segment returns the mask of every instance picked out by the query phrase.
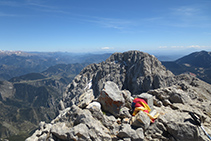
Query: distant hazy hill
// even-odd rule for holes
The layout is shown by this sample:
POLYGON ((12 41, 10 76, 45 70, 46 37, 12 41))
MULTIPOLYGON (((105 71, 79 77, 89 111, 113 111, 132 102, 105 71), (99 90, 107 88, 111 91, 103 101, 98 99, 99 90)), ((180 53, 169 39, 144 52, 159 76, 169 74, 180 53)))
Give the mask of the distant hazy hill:
POLYGON ((177 75, 183 73, 191 73, 191 74, 196 76, 201 79, 211 84, 211 52, 203 51, 199 51, 201 52, 195 52, 181 58, 175 61, 163 61, 162 63, 164 66, 175 74, 177 75))
POLYGON ((78 54, 63 52, 31 52, 11 51, 0 51, 0 80, 8 80, 14 77, 31 73, 41 72, 47 69, 48 67, 53 66, 57 64, 63 64, 82 63, 97 63, 103 61, 111 55, 112 54, 78 54))
POLYGON ((210 68, 211 66, 211 52, 203 51, 199 52, 195 52, 189 55, 183 57, 175 61, 178 64, 188 64, 193 67, 195 67, 210 68))

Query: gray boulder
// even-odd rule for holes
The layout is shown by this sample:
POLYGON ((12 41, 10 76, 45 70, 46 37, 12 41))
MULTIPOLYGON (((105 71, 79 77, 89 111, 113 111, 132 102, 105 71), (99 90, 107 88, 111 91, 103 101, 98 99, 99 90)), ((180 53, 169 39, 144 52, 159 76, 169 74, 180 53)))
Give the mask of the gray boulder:
MULTIPOLYGON (((93 117, 91 112, 90 111, 86 109, 82 110, 83 109, 79 109, 76 107, 74 108, 78 109, 77 112, 78 113, 74 113, 76 118, 74 120, 74 125, 79 125, 77 124, 83 123, 88 127, 89 131, 90 138, 95 138, 97 140, 111 140, 111 138, 109 134, 109 130, 105 127, 103 125, 101 122, 93 117)), ((72 118, 74 118, 73 116, 72 118)))
POLYGON ((153 90, 148 91, 148 93, 149 93, 155 96, 157 98, 154 100, 156 105, 159 106, 163 105, 165 106, 172 105, 174 103, 181 103, 183 104, 190 103, 191 99, 192 98, 190 98, 188 93, 180 89, 180 87, 174 85, 174 86, 163 88, 161 88, 153 90), (161 101, 162 103, 161 105, 160 102, 157 101, 161 101))
POLYGON ((142 129, 147 129, 149 126, 151 121, 149 117, 148 118, 147 114, 141 111, 140 111, 134 116, 136 117, 132 117, 132 126, 139 127, 144 128, 142 129))
MULTIPOLYGON (((199 111, 196 111, 195 107, 190 106, 188 105, 184 105, 180 103, 175 103, 177 104, 172 104, 176 107, 173 111, 172 106, 157 108, 155 109, 159 111, 160 115, 161 114, 157 120, 145 131, 145 137, 149 140, 157 139, 160 140, 170 140, 174 141, 185 140, 191 140, 196 141, 194 140, 206 141, 207 139, 205 134, 201 131, 200 132, 200 128, 195 125, 193 120, 189 114, 188 115, 188 111, 194 111, 199 115, 206 117, 207 122, 211 121, 208 119, 211 119, 199 111)), ((210 130, 205 127, 209 133, 210 130)))
POLYGON ((122 118, 130 118, 131 116, 130 111, 129 113, 129 108, 125 107, 122 107, 119 112, 119 117, 122 118))
POLYGON ((95 101, 91 103, 86 107, 86 108, 92 111, 97 110, 101 110, 101 104, 99 102, 95 101))
POLYGON ((87 126, 85 124, 81 123, 82 124, 79 124, 70 129, 66 134, 67 134, 68 138, 68 140, 75 140, 80 141, 84 140, 88 141, 92 141, 89 134, 89 130, 87 126))
POLYGON ((64 140, 68 140, 68 137, 67 132, 71 129, 69 128, 68 128, 64 122, 59 122, 55 124, 54 124, 51 129, 50 132, 55 136, 60 139, 64 140))
POLYGON ((98 101, 101 103, 102 107, 103 110, 112 114, 115 116, 118 116, 119 114, 119 112, 122 106, 124 105, 125 101, 124 97, 123 97, 122 93, 119 89, 117 85, 114 82, 108 81, 104 84, 104 86, 100 95, 98 98, 98 101))
POLYGON ((134 129, 133 130, 129 124, 122 124, 121 129, 117 135, 118 137, 122 139, 127 138, 131 139, 133 141, 140 141, 144 140, 143 131, 144 130, 138 129, 136 132, 134 129))
POLYGON ((79 100, 77 105, 81 108, 84 108, 92 102, 93 99, 94 101, 94 96, 93 91, 94 90, 90 89, 88 90, 79 97, 79 100))
POLYGON ((187 123, 175 122, 171 122, 167 124, 167 130, 174 138, 178 140, 191 141, 197 141, 199 140, 198 136, 198 132, 196 127, 192 124, 187 123))

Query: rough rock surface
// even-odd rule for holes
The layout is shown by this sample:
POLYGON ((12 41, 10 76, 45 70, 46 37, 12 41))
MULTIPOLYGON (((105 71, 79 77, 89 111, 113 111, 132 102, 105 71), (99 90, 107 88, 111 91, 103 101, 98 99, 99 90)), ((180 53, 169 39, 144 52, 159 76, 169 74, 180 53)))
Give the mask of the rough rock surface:
POLYGON ((103 110, 108 112, 114 115, 115 116, 117 116, 118 115, 121 108, 124 104, 125 103, 125 99, 124 99, 123 95, 116 84, 114 82, 108 81, 104 84, 104 86, 101 92, 101 93, 98 98, 98 101, 101 103, 102 107, 103 110))
POLYGON ((143 129, 147 129, 149 127, 150 123, 150 118, 143 112, 141 111, 137 113, 132 119, 132 126, 138 127, 142 127, 143 129))
POLYGON ((194 122, 188 112, 194 112, 201 120, 206 131, 211 135, 211 85, 208 84, 194 77, 187 75, 174 76, 171 72, 167 71, 156 58, 145 53, 134 51, 129 52, 113 54, 110 58, 100 64, 93 64, 84 69, 74 80, 68 87, 67 92, 64 96, 64 104, 67 108, 62 110, 58 116, 50 123, 40 123, 40 127, 32 136, 27 139, 27 141, 35 140, 88 140, 99 141, 103 140, 114 141, 137 141, 142 140, 149 141, 153 140, 170 141, 207 141, 208 137, 204 133, 194 122), (134 117, 131 116, 129 111, 131 102, 135 95, 143 93, 141 92, 145 92, 154 96, 154 109, 161 114, 155 121, 154 123, 150 123, 149 119, 144 112, 140 112, 134 117), (108 102, 103 102, 100 100, 101 94, 108 99, 103 99, 112 102, 112 111, 105 108, 111 106, 108 102), (89 100, 82 100, 82 97, 89 100), (82 101, 84 106, 80 106, 82 101))
POLYGON ((162 87, 170 86, 174 79, 174 75, 164 67, 158 59, 146 53, 141 52, 137 51, 128 51, 130 52, 119 53, 115 53, 109 57, 106 61, 98 64, 92 64, 84 68, 79 75, 76 76, 74 80, 70 83, 64 96, 64 101, 67 106, 78 103, 80 95, 86 91, 87 89, 92 88, 96 99, 98 97, 103 87, 103 83, 107 81, 111 81, 117 84, 121 91, 125 89, 128 90, 133 94, 139 94, 147 91, 151 89, 154 89, 162 87))

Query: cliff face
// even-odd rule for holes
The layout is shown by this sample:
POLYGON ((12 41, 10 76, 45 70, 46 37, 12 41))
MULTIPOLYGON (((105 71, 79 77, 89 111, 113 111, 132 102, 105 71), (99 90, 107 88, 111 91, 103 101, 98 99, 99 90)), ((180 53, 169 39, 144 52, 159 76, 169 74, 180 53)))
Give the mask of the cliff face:
POLYGON ((80 96, 87 88, 91 86, 94 92, 95 97, 99 96, 101 90, 103 86, 103 83, 107 81, 111 81, 117 84, 120 89, 125 89, 129 90, 133 94, 139 94, 147 91, 151 89, 154 89, 162 87, 170 86, 174 80, 174 75, 164 67, 158 59, 146 53, 141 52, 137 51, 131 51, 123 53, 116 53, 112 55, 104 62, 97 64, 92 64, 83 69, 79 75, 77 75, 67 88, 67 90, 64 96, 64 101, 67 106, 77 103, 80 96))
POLYGON ((211 108, 211 86, 195 77, 185 74, 175 76, 162 65, 155 57, 145 53, 136 51, 130 51, 123 53, 116 53, 112 55, 104 62, 90 65, 83 69, 80 74, 75 77, 73 81, 69 85, 64 95, 63 101, 60 101, 60 114, 50 123, 40 122, 40 128, 26 141, 35 140, 94 140, 98 141, 105 140, 115 141, 126 140, 138 141, 145 140, 151 140, 176 141, 174 140, 196 141, 200 140, 204 141, 209 140, 202 130, 197 126, 194 121, 188 113, 193 111, 201 120, 202 124, 207 132, 211 135, 211 108), (150 118, 143 112, 139 112, 136 116, 132 116, 130 112, 133 98, 143 95, 143 93, 153 98, 152 108, 160 114, 154 123, 150 123, 150 118))

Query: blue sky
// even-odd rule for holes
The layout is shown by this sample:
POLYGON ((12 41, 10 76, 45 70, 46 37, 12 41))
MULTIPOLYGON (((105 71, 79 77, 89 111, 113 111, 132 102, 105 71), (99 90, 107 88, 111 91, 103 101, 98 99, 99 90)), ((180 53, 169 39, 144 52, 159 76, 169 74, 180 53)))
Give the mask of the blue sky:
POLYGON ((129 50, 139 50, 147 52, 166 52, 168 53, 199 50, 211 51, 211 0, 124 0, 0 0, 0 50, 43 51, 56 51, 79 52, 97 52, 104 51, 113 52, 117 51, 121 52, 129 50))

